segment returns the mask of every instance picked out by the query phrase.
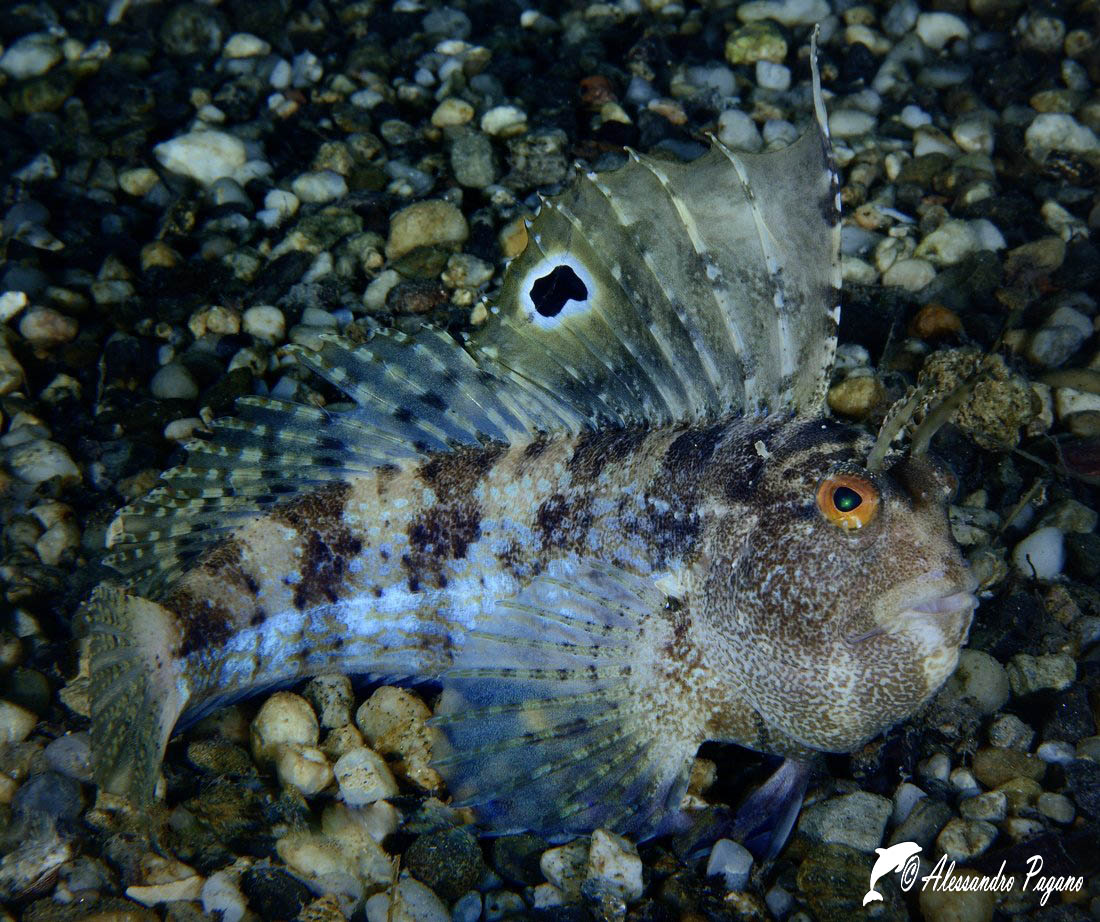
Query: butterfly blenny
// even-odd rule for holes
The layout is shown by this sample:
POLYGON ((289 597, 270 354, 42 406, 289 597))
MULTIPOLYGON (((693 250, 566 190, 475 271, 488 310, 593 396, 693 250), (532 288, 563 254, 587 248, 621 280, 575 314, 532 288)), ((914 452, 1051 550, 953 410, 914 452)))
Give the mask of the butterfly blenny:
POLYGON ((694 754, 704 740, 721 739, 803 761, 817 751, 849 751, 913 712, 951 674, 975 604, 972 581, 948 531, 938 467, 924 457, 881 457, 863 474, 874 439, 824 415, 839 318, 839 202, 816 63, 811 53, 814 118, 799 140, 781 151, 742 155, 718 143, 691 164, 634 153, 617 172, 581 174, 562 195, 544 202, 485 322, 461 343, 434 327, 410 335, 384 329, 360 345, 333 336, 295 356, 351 406, 340 410, 249 396, 147 496, 120 511, 108 534, 116 577, 99 586, 87 606, 95 777, 105 787, 143 802, 151 796, 172 730, 226 701, 310 675, 334 672, 438 682, 435 763, 455 797, 487 828, 568 836, 604 826, 642 839, 677 826, 694 754), (835 540, 861 527, 859 542, 835 540))

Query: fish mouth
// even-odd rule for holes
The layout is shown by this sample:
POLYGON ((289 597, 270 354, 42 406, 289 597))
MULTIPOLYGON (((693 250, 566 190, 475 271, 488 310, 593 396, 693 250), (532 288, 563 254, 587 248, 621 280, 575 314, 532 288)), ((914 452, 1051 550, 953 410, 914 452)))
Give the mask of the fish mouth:
POLYGON ((883 634, 895 634, 907 630, 935 628, 945 635, 964 635, 969 626, 972 614, 980 603, 975 593, 979 584, 976 578, 968 573, 962 584, 943 586, 946 581, 944 571, 932 571, 917 579, 918 586, 927 587, 904 598, 888 615, 878 618, 879 624, 863 633, 845 635, 846 642, 853 645, 883 634))

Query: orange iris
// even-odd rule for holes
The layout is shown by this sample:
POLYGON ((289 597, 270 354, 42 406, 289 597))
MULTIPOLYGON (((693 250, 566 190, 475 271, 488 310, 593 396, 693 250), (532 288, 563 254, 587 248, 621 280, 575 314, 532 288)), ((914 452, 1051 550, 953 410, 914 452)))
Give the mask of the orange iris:
POLYGON ((818 507, 827 520, 833 524, 846 529, 858 529, 871 522, 876 514, 879 503, 879 491, 868 478, 856 474, 838 473, 825 477, 817 489, 816 499, 818 507))

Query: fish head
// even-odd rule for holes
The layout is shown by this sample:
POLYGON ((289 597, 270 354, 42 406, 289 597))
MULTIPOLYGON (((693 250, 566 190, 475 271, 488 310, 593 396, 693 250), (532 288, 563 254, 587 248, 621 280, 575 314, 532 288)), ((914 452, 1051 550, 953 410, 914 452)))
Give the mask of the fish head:
POLYGON ((862 465, 870 439, 833 421, 792 421, 770 441, 750 480, 732 489, 728 478, 744 477, 744 463, 725 468, 725 506, 715 503, 708 544, 702 610, 728 669, 739 670, 740 693, 752 707, 761 738, 756 747, 789 754, 798 747, 829 751, 850 751, 911 714, 939 688, 955 668, 976 604, 975 583, 950 533, 946 506, 955 484, 948 469, 926 457, 908 459, 874 474, 862 465))

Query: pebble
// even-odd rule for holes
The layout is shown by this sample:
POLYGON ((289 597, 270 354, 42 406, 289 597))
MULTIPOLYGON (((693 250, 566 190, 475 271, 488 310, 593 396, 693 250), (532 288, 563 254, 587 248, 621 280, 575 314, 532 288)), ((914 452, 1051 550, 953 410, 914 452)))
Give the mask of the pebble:
POLYGON ((755 72, 756 82, 761 88, 781 92, 787 91, 791 84, 791 73, 789 68, 780 63, 768 60, 759 60, 756 64, 755 72))
POLYGON ((1074 760, 1076 756, 1073 744, 1068 742, 1057 740, 1041 743, 1036 752, 1037 757, 1049 764, 1065 764, 1074 760))
POLYGON ((1014 750, 995 747, 983 747, 974 754, 972 764, 973 775, 987 788, 995 788, 1011 780, 1019 778, 1038 780, 1042 778, 1046 770, 1046 764, 1033 755, 1014 750))
POLYGON ((92 778, 90 736, 85 730, 59 737, 48 744, 44 753, 46 761, 50 768, 62 775, 83 782, 90 782, 92 778))
MULTIPOLYGON (((1026 752, 1030 750, 1031 744, 1034 738, 1035 731, 1022 720, 1014 714, 1000 714, 990 723, 987 733, 990 744, 997 747, 1008 748, 1026 752)), ((1011 684, 1012 673, 1011 665, 1008 671, 1011 684)))
POLYGON ((965 21, 952 13, 938 12, 926 12, 918 15, 915 25, 916 34, 927 48, 938 51, 944 48, 948 43, 957 39, 967 39, 970 35, 970 30, 965 21))
POLYGON ((182 879, 150 885, 138 885, 127 887, 125 892, 128 897, 148 907, 180 901, 200 901, 204 882, 204 877, 194 874, 182 879))
POLYGON ((1063 569, 1065 556, 1064 547, 1064 536, 1059 528, 1048 526, 1036 530, 1018 543, 1013 550, 1012 559, 1018 571, 1025 576, 1040 580, 1051 580, 1057 577, 1063 569))
POLYGON ((984 853, 996 838, 998 828, 991 823, 981 820, 966 820, 959 818, 953 818, 947 822, 936 838, 936 847, 950 859, 964 863, 984 853))
POLYGON ((751 152, 762 150, 764 142, 756 125, 749 115, 737 109, 726 109, 718 116, 718 137, 721 142, 732 149, 751 152))
POLYGON ((961 698, 970 700, 982 715, 997 713, 1007 702, 1010 695, 1010 686, 1006 670, 999 661, 985 652, 973 649, 963 649, 960 653, 958 665, 940 695, 946 699, 961 698))
POLYGON ((223 922, 241 922, 248 910, 248 901, 239 886, 238 875, 231 869, 223 869, 212 874, 203 884, 200 896, 204 912, 213 916, 223 922))
POLYGON ((366 901, 365 912, 367 922, 452 922, 451 915, 446 906, 427 886, 409 876, 400 881, 394 891, 375 894, 366 901))
POLYGON ((1044 54, 1057 54, 1061 52, 1066 34, 1066 26, 1061 19, 1038 12, 1024 14, 1017 24, 1020 36, 1020 44, 1022 48, 1044 54))
POLYGON ((839 138, 857 137, 871 132, 877 123, 874 115, 854 109, 838 109, 829 114, 829 131, 831 136, 839 138))
POLYGON ((994 148, 994 138, 993 123, 990 117, 980 113, 972 113, 960 117, 952 127, 951 134, 952 138, 962 151, 966 153, 980 153, 988 155, 992 153, 994 148))
POLYGON ((885 400, 886 393, 883 385, 876 375, 850 375, 831 387, 827 395, 828 406, 836 413, 852 418, 863 419, 885 400))
POLYGON ((729 839, 719 839, 711 849, 706 870, 706 877, 720 877, 725 888, 730 891, 742 891, 747 886, 753 861, 753 855, 742 845, 729 839))
POLYGON ((737 65, 754 64, 759 61, 763 60, 781 63, 785 60, 788 50, 787 42, 780 30, 772 23, 762 20, 749 22, 733 31, 725 42, 725 58, 730 64, 737 65))
POLYGON ((1076 812, 1072 801, 1064 795, 1050 792, 1042 792, 1036 800, 1036 809, 1043 815, 1055 822, 1064 825, 1073 822, 1076 812))
POLYGON ((812 840, 833 844, 842 844, 868 853, 881 844, 886 825, 893 811, 893 804, 889 799, 875 794, 861 791, 828 799, 805 808, 798 822, 798 830, 812 840))
POLYGON ((345 675, 334 674, 317 676, 309 681, 303 691, 303 695, 312 706, 318 716, 320 727, 330 729, 341 727, 351 722, 351 709, 354 702, 354 698, 350 679, 345 675))
POLYGON ((931 115, 915 104, 908 104, 903 108, 899 114, 900 121, 904 125, 912 130, 931 123, 932 119, 931 115))
POLYGON ((1071 307, 1063 305, 1055 309, 1043 322, 1030 339, 1027 352, 1028 358, 1036 364, 1050 368, 1058 367, 1071 357, 1093 333, 1093 325, 1090 318, 1071 307))
POLYGON ((415 877, 448 902, 454 901, 475 887, 488 870, 484 862, 481 850, 476 839, 469 831, 459 828, 451 828, 420 835, 406 850, 403 857, 403 865, 415 877))
POLYGON ((1060 268, 1065 259, 1066 251, 1066 243, 1060 237, 1050 236, 1015 247, 1006 254, 1004 265, 1005 274, 1011 278, 1026 274, 1048 274, 1060 268))
POLYGON ((189 177, 205 186, 210 186, 219 179, 231 176, 245 164, 247 158, 245 144, 233 135, 218 131, 194 131, 171 139, 154 146, 154 154, 162 165, 171 172, 189 177))
POLYGON ((268 42, 253 34, 245 32, 240 32, 232 35, 226 40, 222 50, 224 57, 234 59, 264 56, 271 52, 271 46, 268 42))
POLYGON ((45 439, 34 439, 14 447, 10 452, 8 458, 8 468, 16 477, 25 482, 33 484, 43 483, 57 476, 62 484, 79 483, 82 478, 80 469, 73 461, 65 447, 55 442, 45 439))
POLYGON ((826 19, 833 13, 827 0, 751 0, 751 2, 739 4, 736 11, 739 19, 746 22, 764 19, 772 19, 785 26, 812 25, 826 19))
POLYGON ((309 172, 301 174, 294 179, 291 185, 292 193, 302 202, 320 204, 340 199, 349 193, 346 179, 338 173, 331 170, 322 170, 315 172, 309 172))
POLYGON ((414 203, 392 215, 385 250, 388 259, 394 260, 421 246, 460 245, 469 237, 469 228, 462 211, 450 202, 437 199, 414 203))
POLYGON ((464 100, 454 97, 448 97, 441 102, 432 113, 431 123, 437 127, 449 127, 467 124, 473 119, 475 112, 474 107, 464 100))
MULTIPOLYGON (((921 919, 925 922, 991 922, 997 902, 997 894, 986 890, 938 889, 931 887, 919 887, 918 902, 921 919)), ((955 868, 951 878, 964 887, 968 878, 987 876, 967 868, 955 868)))
POLYGON ((254 758, 262 764, 273 761, 281 744, 297 744, 305 746, 316 746, 319 738, 319 725, 315 714, 308 702, 301 696, 288 692, 277 692, 265 701, 250 726, 250 743, 254 758))
POLYGON ((286 333, 286 323, 284 315, 280 309, 271 305, 257 305, 247 309, 242 316, 242 328, 244 332, 266 343, 275 344, 283 341, 286 333))
POLYGON ((465 130, 457 133, 450 146, 450 164, 456 181, 463 186, 473 188, 484 188, 494 183, 497 177, 497 170, 491 141, 486 134, 473 130, 465 130))
POLYGON ((898 259, 884 271, 882 277, 882 282, 885 286, 898 287, 913 292, 919 291, 932 282, 936 277, 936 269, 928 260, 921 258, 898 259))
POLYGON ((481 894, 474 890, 465 894, 456 901, 452 909, 452 922, 479 922, 482 916, 483 904, 481 894))
POLYGON ((1021 696, 1044 690, 1062 691, 1070 687, 1076 679, 1077 666, 1073 657, 1065 654, 1046 654, 1038 656, 1027 654, 1017 654, 1010 659, 1007 668, 1008 677, 1014 695, 1021 696))
POLYGON ((19 743, 26 739, 37 723, 38 719, 34 713, 12 702, 0 698, 0 742, 11 743, 19 743))
POLYGON ((358 866, 355 853, 343 843, 328 836, 303 831, 289 833, 276 841, 276 853, 290 869, 308 879, 316 879, 337 875, 356 877, 358 866))
POLYGON ((171 362, 159 368, 150 383, 150 390, 153 396, 159 399, 172 399, 193 400, 199 396, 199 388, 191 374, 185 366, 178 362, 171 362))
POLYGON ((523 110, 513 105, 500 105, 492 108, 485 112, 480 121, 481 131, 488 135, 503 138, 508 138, 524 133, 527 129, 527 116, 523 110))
POLYGON ((642 862, 635 845, 623 837, 604 829, 599 829, 592 833, 588 859, 587 881, 595 881, 607 892, 616 894, 628 902, 639 899, 643 893, 642 862))
POLYGON ((589 845, 587 840, 579 839, 572 842, 544 851, 540 858, 540 868, 547 880, 563 893, 568 901, 575 901, 580 898, 582 885, 587 872, 589 845))
POLYGON ((1092 130, 1076 121, 1071 115, 1060 113, 1042 113, 1037 115, 1025 131, 1025 145, 1030 156, 1034 159, 1041 162, 1050 151, 1058 150, 1082 154, 1095 153, 1100 147, 1100 141, 1092 130))
POLYGON ((315 795, 325 789, 333 780, 333 769, 323 751, 314 746, 305 746, 297 744, 284 744, 276 747, 274 761, 276 774, 283 787, 294 787, 307 797, 315 795))
POLYGON ((14 80, 23 80, 43 75, 62 59, 63 53, 52 36, 44 32, 24 35, 11 44, 0 56, 0 70, 14 80))
POLYGON ((973 820, 981 820, 994 823, 1002 821, 1007 816, 1007 795, 1002 791, 989 791, 962 799, 959 803, 959 812, 964 819, 973 820))
POLYGON ((39 306, 33 306, 23 316, 19 325, 19 332, 31 345, 40 348, 48 348, 73 340, 78 332, 77 321, 52 308, 39 306))
POLYGON ((340 757, 333 768, 344 802, 351 806, 365 806, 386 798, 395 797, 399 789, 387 762, 371 748, 361 747, 348 751, 340 757))
POLYGON ((936 266, 954 265, 980 248, 980 243, 974 230, 966 220, 949 219, 938 228, 923 238, 916 248, 915 257, 927 259, 936 266))

